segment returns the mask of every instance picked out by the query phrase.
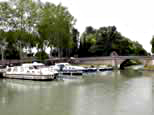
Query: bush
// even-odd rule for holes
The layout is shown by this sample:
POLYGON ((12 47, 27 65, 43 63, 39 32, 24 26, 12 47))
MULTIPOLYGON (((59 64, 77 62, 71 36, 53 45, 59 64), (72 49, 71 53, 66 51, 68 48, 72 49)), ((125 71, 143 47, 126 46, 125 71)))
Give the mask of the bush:
POLYGON ((20 53, 16 48, 12 47, 13 48, 9 48, 4 51, 4 58, 7 59, 20 59, 20 53))
POLYGON ((49 58, 47 53, 44 51, 40 51, 42 52, 37 52, 35 55, 35 57, 39 60, 44 60, 49 58))

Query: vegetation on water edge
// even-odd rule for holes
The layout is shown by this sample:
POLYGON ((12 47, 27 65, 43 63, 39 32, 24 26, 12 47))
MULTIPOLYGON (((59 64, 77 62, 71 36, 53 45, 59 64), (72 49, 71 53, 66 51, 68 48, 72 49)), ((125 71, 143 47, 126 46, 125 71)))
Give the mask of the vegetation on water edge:
POLYGON ((122 65, 124 66, 137 65, 143 64, 138 60, 136 59, 133 60, 127 59, 129 61, 125 61, 127 62, 122 65))
POLYGON ((154 52, 154 37, 153 35, 151 42, 150 42, 152 46, 151 51, 153 54, 154 52))
POLYGON ((154 65, 150 65, 152 66, 144 66, 144 70, 154 70, 154 65))
POLYGON ((92 67, 96 68, 105 66, 106 67, 112 67, 112 65, 110 64, 105 65, 101 64, 76 64, 83 67, 92 67))

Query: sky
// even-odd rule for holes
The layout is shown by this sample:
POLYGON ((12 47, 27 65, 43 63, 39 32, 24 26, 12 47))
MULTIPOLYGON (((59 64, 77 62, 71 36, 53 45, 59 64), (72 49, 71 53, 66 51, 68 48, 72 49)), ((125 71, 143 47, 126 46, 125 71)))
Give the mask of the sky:
POLYGON ((153 35, 154 35, 154 5, 153 7, 154 1, 152 0, 40 0, 43 2, 48 1, 56 4, 61 3, 62 3, 62 5, 66 6, 70 12, 77 20, 75 27, 82 33, 85 29, 87 26, 91 26, 97 29, 100 27, 107 26, 111 26, 115 25, 117 27, 117 31, 119 31, 122 35, 131 39, 137 41, 142 44, 145 49, 149 52, 151 52, 151 48, 150 41, 151 40, 153 35))
POLYGON ((150 42, 154 33, 154 8, 153 3, 154 5, 154 0, 42 0, 40 1, 44 2, 48 1, 57 4, 62 3, 62 5, 66 6, 70 12, 76 19, 77 21, 75 27, 79 30, 80 34, 82 34, 87 26, 91 26, 97 29, 104 26, 113 26, 113 25, 117 27, 117 31, 121 33, 124 36, 132 40, 138 41, 138 42, 142 44, 145 49, 149 52, 151 52, 151 47, 150 42))

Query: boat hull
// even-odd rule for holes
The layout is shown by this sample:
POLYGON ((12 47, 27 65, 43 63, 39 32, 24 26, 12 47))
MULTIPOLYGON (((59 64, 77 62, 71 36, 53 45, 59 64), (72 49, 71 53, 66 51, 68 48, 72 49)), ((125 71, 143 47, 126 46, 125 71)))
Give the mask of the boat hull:
POLYGON ((56 74, 52 75, 37 75, 23 74, 12 74, 2 73, 4 74, 3 77, 4 78, 16 79, 29 80, 37 80, 41 81, 52 80, 56 79, 56 74))

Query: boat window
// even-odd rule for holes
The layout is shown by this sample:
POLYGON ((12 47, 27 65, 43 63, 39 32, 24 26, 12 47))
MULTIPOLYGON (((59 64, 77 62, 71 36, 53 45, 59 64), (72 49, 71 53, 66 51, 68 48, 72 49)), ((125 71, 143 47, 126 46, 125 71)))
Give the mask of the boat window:
POLYGON ((11 68, 8 68, 7 71, 10 72, 11 70, 11 68))
POLYGON ((38 67, 36 66, 33 67, 36 69, 38 69, 38 67))
POLYGON ((17 72, 17 67, 14 67, 13 71, 16 72, 17 72))
POLYGON ((61 67, 64 67, 66 65, 62 64, 57 66, 61 67))
POLYGON ((31 72, 27 70, 27 73, 29 73, 31 72))
POLYGON ((34 67, 29 67, 30 70, 34 69, 32 68, 34 67))
POLYGON ((22 73, 24 70, 24 68, 22 66, 20 70, 22 73))

